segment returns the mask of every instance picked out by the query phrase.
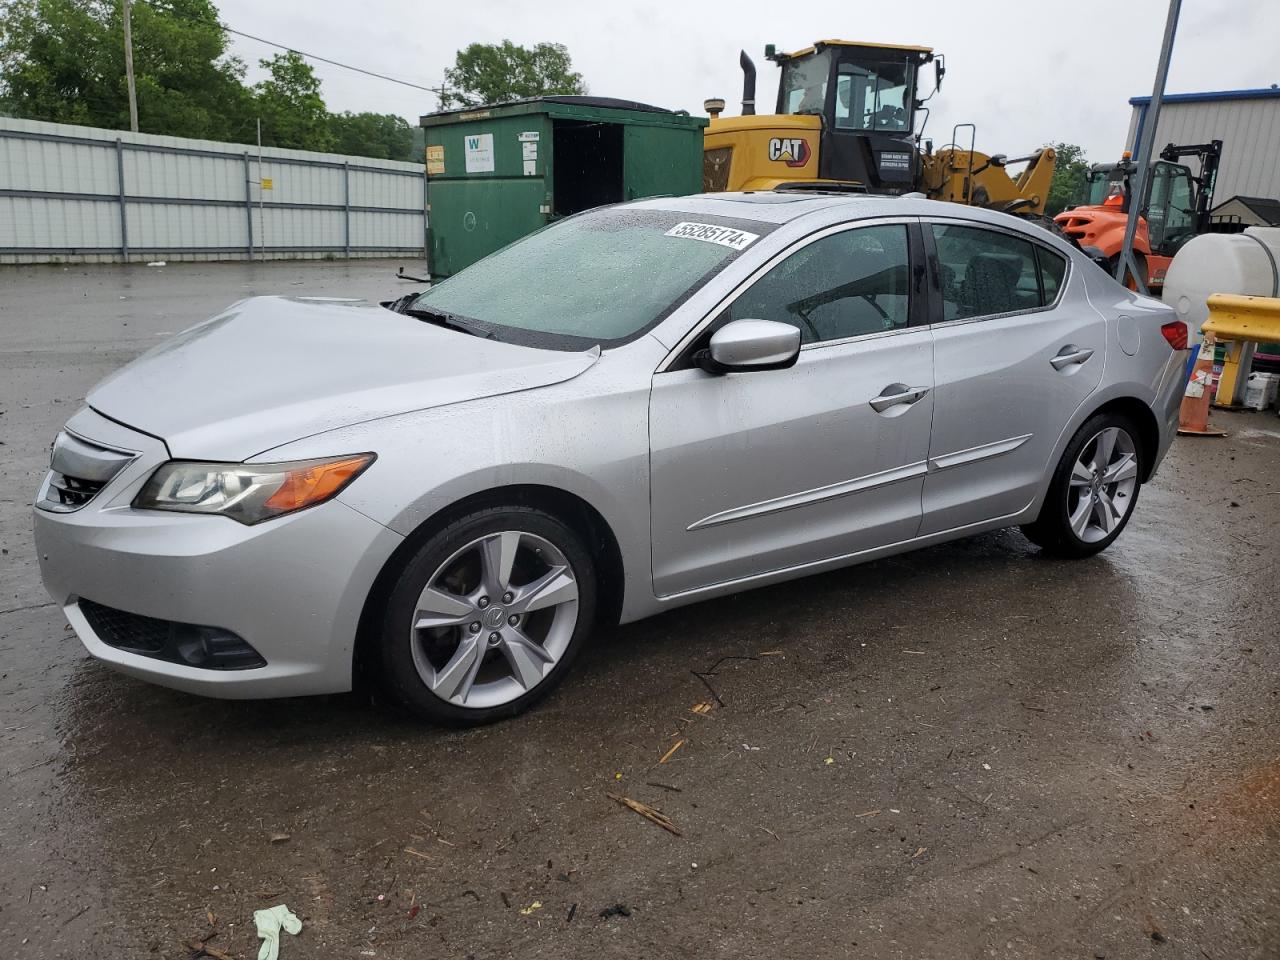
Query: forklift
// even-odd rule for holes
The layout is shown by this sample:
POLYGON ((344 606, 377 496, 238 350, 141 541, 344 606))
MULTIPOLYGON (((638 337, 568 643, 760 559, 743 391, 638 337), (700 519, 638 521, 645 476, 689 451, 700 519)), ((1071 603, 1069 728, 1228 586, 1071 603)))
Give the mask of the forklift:
MULTIPOLYGON (((1151 168, 1134 240, 1134 254, 1148 290, 1158 296, 1173 255, 1191 238, 1214 229, 1209 212, 1224 142, 1215 139, 1207 143, 1183 145, 1169 143, 1151 168), (1195 174, 1181 160, 1192 157, 1198 159, 1199 174, 1195 174)), ((1059 213, 1055 221, 1069 239, 1100 263, 1105 261, 1113 273, 1118 262, 1126 224, 1132 204, 1131 183, 1136 164, 1127 150, 1118 163, 1096 164, 1087 172, 1078 205, 1059 213)))

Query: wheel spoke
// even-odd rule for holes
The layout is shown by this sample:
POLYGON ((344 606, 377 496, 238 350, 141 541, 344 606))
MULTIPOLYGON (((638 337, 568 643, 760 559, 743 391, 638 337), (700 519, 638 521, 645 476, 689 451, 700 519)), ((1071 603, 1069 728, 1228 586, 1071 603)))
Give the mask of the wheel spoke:
POLYGON ((1096 511, 1100 526, 1107 535, 1115 529, 1117 518, 1112 500, 1104 491, 1099 491, 1097 495, 1097 506, 1096 511))
POLYGON ((1087 487, 1092 483, 1093 475, 1089 466, 1078 459, 1073 466, 1070 481, 1070 486, 1075 487, 1087 487))
POLYGON ((544 649, 516 627, 508 626, 501 631, 502 641, 499 647, 511 668, 513 676, 526 691, 543 679, 545 667, 555 661, 553 657, 544 649))
POLYGON ((1123 454, 1106 468, 1103 477, 1103 482, 1109 485, 1133 479, 1137 476, 1137 460, 1133 454, 1123 454))
POLYGON ((1093 509, 1093 502, 1090 497, 1082 494, 1075 510, 1069 517, 1069 524, 1076 536, 1083 540, 1093 509))
POLYGON ((577 583, 567 566, 558 566, 553 568, 537 580, 518 589, 510 608, 519 613, 527 613, 578 599, 577 583))
POLYGON ((521 538, 521 533, 506 531, 485 538, 480 545, 484 586, 492 593, 500 594, 509 588, 512 568, 515 561, 521 538))
POLYGON ((1104 430, 1096 437, 1094 463, 1095 469, 1102 471, 1109 467, 1119 431, 1113 427, 1104 430))
POLYGON ((415 616, 414 625, 416 629, 462 625, 475 616, 475 611, 471 603, 465 598, 432 587, 425 590, 420 598, 415 616))
POLYGON ((447 665, 436 673, 432 686, 435 692, 444 699, 465 703, 474 682, 483 658, 485 647, 484 642, 473 635, 465 635, 447 665))

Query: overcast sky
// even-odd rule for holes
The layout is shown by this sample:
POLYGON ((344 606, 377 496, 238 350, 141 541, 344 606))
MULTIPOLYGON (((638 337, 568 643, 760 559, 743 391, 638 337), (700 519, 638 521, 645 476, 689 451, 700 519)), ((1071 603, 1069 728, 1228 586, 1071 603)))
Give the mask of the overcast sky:
MULTIPOLYGON (((946 55, 948 71, 941 94, 934 98, 927 134, 945 143, 955 122, 977 123, 979 151, 1019 155, 1049 140, 1080 143, 1093 161, 1112 160, 1124 146, 1132 95, 1150 95, 1167 7, 1167 0, 1023 0, 1019 3, 945 0, 815 0, 784 4, 740 0, 736 3, 656 0, 546 0, 540 3, 488 0, 448 4, 402 0, 273 0, 220 0, 223 21, 231 27, 310 52, 428 86, 438 85, 457 50, 472 42, 564 43, 593 94, 626 98, 698 113, 705 97, 723 96, 736 114, 742 90, 737 54, 743 48, 758 62, 760 111, 768 112, 776 96, 777 68, 762 58, 766 42, 791 51, 825 38, 926 45, 946 55)), ((1184 0, 1167 91, 1176 92, 1262 87, 1280 83, 1275 51, 1280 32, 1280 0, 1184 0)), ((399 113, 411 121, 436 108, 435 96, 316 62, 329 109, 399 113)), ((250 82, 262 76, 256 62, 274 51, 258 43, 232 36, 234 51, 250 65, 250 82)))

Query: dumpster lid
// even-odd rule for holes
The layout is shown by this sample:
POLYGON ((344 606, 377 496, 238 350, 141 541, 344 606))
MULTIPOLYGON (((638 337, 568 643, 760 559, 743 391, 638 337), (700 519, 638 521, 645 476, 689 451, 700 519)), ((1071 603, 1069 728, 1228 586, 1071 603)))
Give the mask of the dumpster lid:
POLYGON ((487 113, 492 110, 504 111, 509 108, 527 106, 543 103, 590 108, 613 109, 673 116, 680 114, 687 116, 687 112, 672 110, 632 100, 585 95, 550 95, 538 97, 526 98, 491 104, 482 104, 454 108, 423 115, 420 122, 424 122, 429 118, 444 118, 470 114, 487 113))

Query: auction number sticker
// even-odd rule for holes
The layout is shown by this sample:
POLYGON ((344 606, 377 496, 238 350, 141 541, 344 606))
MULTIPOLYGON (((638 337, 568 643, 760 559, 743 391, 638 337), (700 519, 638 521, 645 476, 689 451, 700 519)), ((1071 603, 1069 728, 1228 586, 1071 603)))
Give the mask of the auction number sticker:
POLYGON ((757 234, 726 227, 696 222, 681 222, 666 232, 666 236, 687 238, 716 244, 740 251, 744 249, 758 238, 757 234))

